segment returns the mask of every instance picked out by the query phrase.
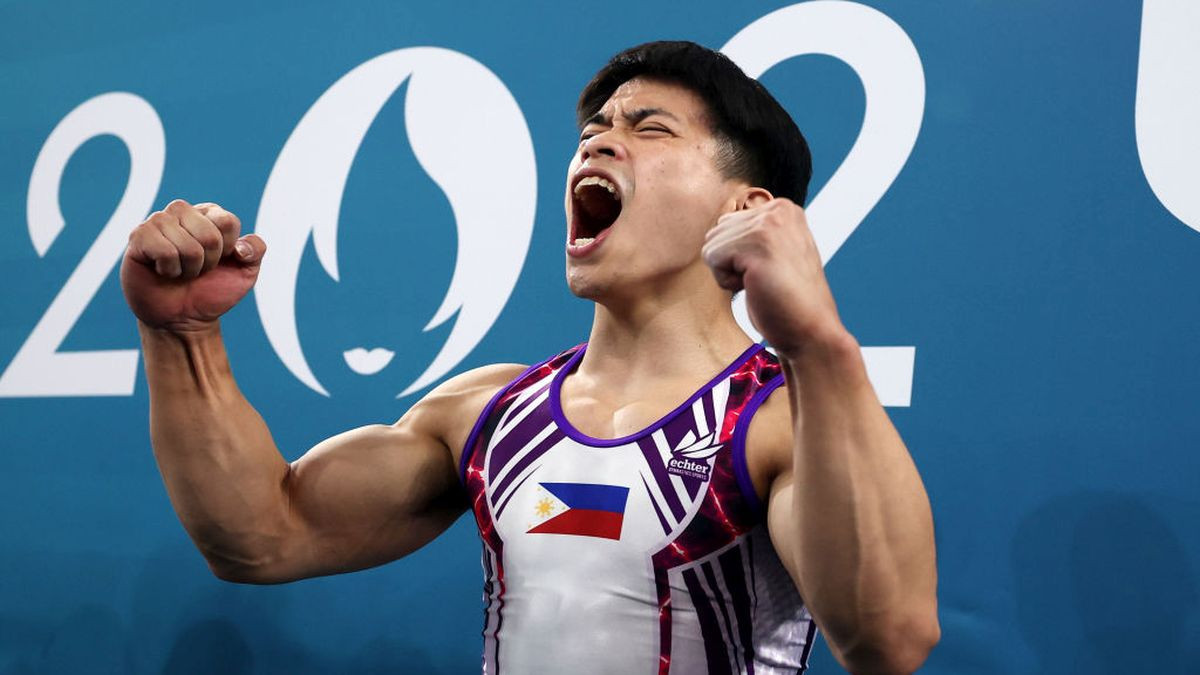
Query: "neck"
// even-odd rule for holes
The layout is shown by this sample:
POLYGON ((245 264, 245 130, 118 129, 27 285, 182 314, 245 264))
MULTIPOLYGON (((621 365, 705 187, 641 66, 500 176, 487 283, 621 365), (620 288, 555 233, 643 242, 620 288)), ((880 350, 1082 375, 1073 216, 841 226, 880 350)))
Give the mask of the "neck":
POLYGON ((577 372, 601 380, 628 383, 642 373, 658 378, 693 378, 698 374, 713 374, 727 365, 753 343, 733 318, 729 294, 718 287, 705 268, 706 279, 681 279, 671 288, 655 287, 652 292, 643 292, 632 298, 597 301, 588 348, 577 372))

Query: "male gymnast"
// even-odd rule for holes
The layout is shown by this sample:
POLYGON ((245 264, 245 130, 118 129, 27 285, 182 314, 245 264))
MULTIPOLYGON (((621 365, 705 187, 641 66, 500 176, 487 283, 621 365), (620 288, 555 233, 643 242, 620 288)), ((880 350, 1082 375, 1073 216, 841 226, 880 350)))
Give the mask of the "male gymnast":
POLYGON ((868 382, 858 344, 841 322, 802 209, 812 168, 807 145, 793 121, 768 92, 724 56, 691 43, 658 41, 617 54, 583 90, 577 111, 582 136, 566 174, 566 278, 572 293, 595 303, 589 341, 532 366, 496 364, 460 374, 434 388, 392 425, 370 425, 331 437, 289 464, 280 454, 265 423, 237 387, 224 349, 218 320, 252 288, 267 246, 256 234, 241 236, 239 218, 215 204, 174 201, 134 230, 121 269, 122 287, 139 324, 149 385, 152 444, 169 496, 184 526, 218 578, 245 583, 275 583, 378 566, 418 549, 471 509, 483 540, 485 616, 483 670, 488 673, 771 673, 803 670, 819 624, 836 658, 852 673, 911 673, 939 639, 933 530, 929 503, 914 463, 868 382), (732 317, 731 298, 742 290, 750 316, 778 357, 751 341, 732 317))

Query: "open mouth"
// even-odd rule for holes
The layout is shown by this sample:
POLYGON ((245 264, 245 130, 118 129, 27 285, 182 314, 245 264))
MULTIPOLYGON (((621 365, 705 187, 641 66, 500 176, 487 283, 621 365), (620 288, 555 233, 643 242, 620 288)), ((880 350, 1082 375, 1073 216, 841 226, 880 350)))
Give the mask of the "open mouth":
POLYGON ((613 224, 620 214, 622 206, 620 193, 611 181, 603 177, 592 175, 578 180, 573 189, 573 207, 574 213, 571 246, 582 247, 592 243, 613 224))

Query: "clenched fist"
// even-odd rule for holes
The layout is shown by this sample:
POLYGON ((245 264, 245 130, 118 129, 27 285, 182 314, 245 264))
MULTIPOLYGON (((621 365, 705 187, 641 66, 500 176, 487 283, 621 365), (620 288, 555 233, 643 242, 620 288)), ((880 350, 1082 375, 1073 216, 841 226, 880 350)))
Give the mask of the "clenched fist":
POLYGON ((704 261, 710 266, 719 285, 733 291, 744 290, 749 317, 764 337, 783 356, 795 356, 810 341, 839 335, 844 332, 823 268, 820 257, 802 208, 786 198, 775 198, 756 206, 723 215, 708 233, 702 251, 704 261))
POLYGON ((218 318, 240 301, 255 283, 266 245, 256 234, 239 237, 241 224, 235 215, 212 203, 191 205, 182 200, 174 200, 161 211, 154 213, 131 233, 120 272, 122 288, 128 303, 139 320, 150 327, 180 332, 199 330, 214 324, 218 318))

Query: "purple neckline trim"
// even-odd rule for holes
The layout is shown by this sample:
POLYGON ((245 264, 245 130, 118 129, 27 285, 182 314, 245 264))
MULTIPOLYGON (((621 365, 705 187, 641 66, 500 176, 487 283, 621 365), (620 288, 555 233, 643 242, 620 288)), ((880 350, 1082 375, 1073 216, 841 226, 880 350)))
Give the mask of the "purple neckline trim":
POLYGON ((567 436, 584 444, 596 447, 613 447, 626 444, 653 433, 682 411, 686 409, 718 383, 729 376, 765 347, 761 344, 755 343, 749 347, 728 366, 677 407, 649 426, 635 433, 617 439, 603 439, 592 437, 576 429, 567 419, 562 411, 561 400, 561 385, 566 376, 575 369, 586 351, 587 343, 583 343, 562 368, 552 378, 549 399, 552 418, 567 436))
POLYGON ((759 407, 764 403, 768 396, 785 383, 785 375, 779 374, 761 387, 750 399, 738 418, 731 441, 732 460, 735 477, 743 497, 755 512, 761 512, 764 506, 755 489, 748 470, 745 445, 751 420, 759 407))

